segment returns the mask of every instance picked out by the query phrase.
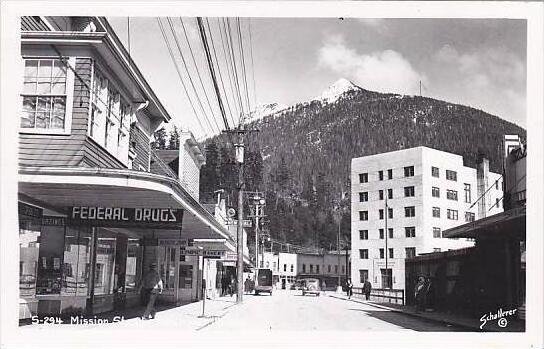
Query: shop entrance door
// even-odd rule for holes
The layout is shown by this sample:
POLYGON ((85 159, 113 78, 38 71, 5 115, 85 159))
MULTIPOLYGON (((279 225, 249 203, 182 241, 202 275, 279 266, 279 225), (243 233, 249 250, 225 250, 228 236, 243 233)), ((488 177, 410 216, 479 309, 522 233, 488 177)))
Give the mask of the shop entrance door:
POLYGON ((178 290, 176 286, 178 283, 177 262, 179 258, 179 248, 176 246, 159 246, 158 260, 159 262, 159 271, 163 284, 163 293, 160 298, 162 300, 169 303, 175 303, 178 297, 178 290))

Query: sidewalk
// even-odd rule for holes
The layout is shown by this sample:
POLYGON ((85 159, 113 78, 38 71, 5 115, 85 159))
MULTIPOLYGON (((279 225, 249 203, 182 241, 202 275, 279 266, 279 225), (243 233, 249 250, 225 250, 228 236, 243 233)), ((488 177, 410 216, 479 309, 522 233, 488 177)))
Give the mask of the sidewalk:
MULTIPOLYGON (((89 318, 99 319, 108 323, 85 323, 85 328, 101 327, 132 328, 173 328, 184 331, 198 331, 210 325, 231 311, 236 304, 236 297, 224 296, 212 300, 206 299, 205 303, 204 316, 202 316, 202 307, 203 301, 188 303, 178 306, 156 306, 157 312, 154 319, 146 320, 140 319, 140 315, 144 312, 144 307, 140 307, 129 309, 122 311, 114 311, 95 315, 89 318)), ((75 323, 68 318, 63 318, 65 326, 82 326, 80 324, 75 323)), ((28 325, 21 327, 27 329, 37 329, 49 326, 47 325, 28 325)))
MULTIPOLYGON (((414 307, 391 303, 387 303, 363 300, 360 296, 353 295, 349 301, 365 304, 375 307, 427 320, 439 322, 447 325, 451 325, 466 328, 466 331, 487 332, 525 332, 525 322, 511 317, 506 318, 508 323, 504 329, 497 324, 497 321, 488 321, 482 329, 480 329, 481 321, 477 318, 471 318, 466 316, 455 314, 449 314, 441 312, 420 312, 416 313, 414 307)), ((348 301, 348 297, 343 294, 335 293, 328 293, 330 297, 341 299, 348 301)))

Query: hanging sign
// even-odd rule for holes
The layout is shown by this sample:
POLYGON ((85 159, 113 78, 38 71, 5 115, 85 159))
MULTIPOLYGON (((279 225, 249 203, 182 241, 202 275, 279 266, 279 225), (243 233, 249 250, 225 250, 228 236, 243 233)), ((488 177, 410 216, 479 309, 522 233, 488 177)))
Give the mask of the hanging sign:
POLYGON ((180 255, 185 256, 202 256, 205 258, 219 259, 223 257, 225 254, 225 250, 217 250, 195 249, 181 249, 180 251, 180 255))
POLYGON ((173 229, 182 227, 183 213, 183 209, 161 208, 133 208, 111 207, 79 206, 74 206, 69 209, 67 216, 69 225, 85 225, 96 226, 119 227, 132 227, 173 229))

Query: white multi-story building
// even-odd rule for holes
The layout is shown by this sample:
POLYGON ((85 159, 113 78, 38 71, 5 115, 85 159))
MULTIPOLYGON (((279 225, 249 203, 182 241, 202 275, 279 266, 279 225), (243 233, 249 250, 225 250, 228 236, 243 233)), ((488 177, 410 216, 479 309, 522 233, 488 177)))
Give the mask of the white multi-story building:
POLYGON ((477 169, 464 166, 462 156, 424 147, 417 147, 352 159, 351 173, 352 251, 351 275, 354 287, 361 287, 366 277, 371 282, 374 288, 404 289, 405 280, 404 269, 404 259, 417 255, 472 246, 473 242, 466 239, 442 239, 443 230, 497 213, 502 211, 502 180, 501 175, 489 172, 489 162, 485 158, 480 162, 477 169))
POLYGON ((263 259, 260 262, 261 268, 271 269, 273 273, 273 281, 277 288, 289 288, 290 284, 294 283, 297 275, 297 254, 291 253, 285 253, 281 252, 277 253, 269 252, 265 252, 259 257, 263 259))

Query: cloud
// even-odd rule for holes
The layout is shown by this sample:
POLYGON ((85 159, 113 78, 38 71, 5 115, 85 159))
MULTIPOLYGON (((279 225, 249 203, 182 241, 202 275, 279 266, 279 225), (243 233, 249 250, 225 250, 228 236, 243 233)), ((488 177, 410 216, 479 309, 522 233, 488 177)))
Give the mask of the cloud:
POLYGON ((393 92, 407 94, 415 94, 420 80, 426 85, 428 79, 422 74, 415 70, 411 63, 399 53, 393 50, 378 51, 367 54, 360 54, 354 49, 348 48, 342 36, 330 36, 324 45, 320 48, 318 53, 320 66, 331 70, 355 82, 366 89, 384 92, 393 92))
POLYGON ((524 126, 526 122, 526 106, 525 99, 526 69, 524 64, 519 57, 503 47, 482 47, 478 51, 468 52, 459 52, 453 45, 444 45, 434 55, 431 60, 429 69, 433 77, 430 85, 429 92, 438 98, 445 98, 454 102, 470 105, 524 126))

